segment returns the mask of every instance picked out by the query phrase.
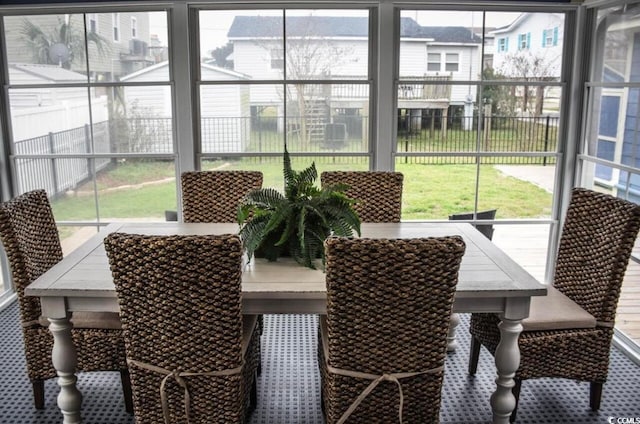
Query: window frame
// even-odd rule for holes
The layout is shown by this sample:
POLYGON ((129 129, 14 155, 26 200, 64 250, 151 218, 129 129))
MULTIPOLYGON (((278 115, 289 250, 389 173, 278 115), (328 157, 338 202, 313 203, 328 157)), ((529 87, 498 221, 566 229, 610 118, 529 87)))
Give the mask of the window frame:
POLYGON ((440 52, 430 52, 432 53, 427 53, 427 71, 430 72, 438 72, 442 71, 442 53, 440 52), (432 59, 436 59, 437 56, 437 61, 432 59), (436 68, 437 69, 432 69, 432 68, 436 68))
POLYGON ((454 73, 455 72, 459 72, 460 66, 460 58, 461 54, 457 52, 453 52, 451 53, 447 53, 443 56, 445 56, 445 71, 454 73), (455 60, 450 60, 449 56, 455 56, 455 60), (454 65, 455 69, 450 69, 448 68, 453 67, 454 65))

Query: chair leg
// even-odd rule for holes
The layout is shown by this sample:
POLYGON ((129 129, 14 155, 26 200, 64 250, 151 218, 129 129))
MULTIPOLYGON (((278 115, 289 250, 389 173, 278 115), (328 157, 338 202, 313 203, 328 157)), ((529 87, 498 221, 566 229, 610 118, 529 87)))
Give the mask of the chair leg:
POLYGON ((132 414, 133 412, 133 404, 132 391, 129 370, 125 369, 120 371, 121 381, 123 392, 125 404, 125 409, 127 413, 132 414))
POLYGON ((603 383, 595 382, 590 382, 590 406, 593 411, 598 411, 600 407, 602 395, 603 387, 603 383))
POLYGON ((511 423, 515 422, 516 418, 517 410, 519 402, 519 398, 521 389, 522 381, 521 379, 514 378, 515 385, 514 386, 512 390, 512 392, 515 398, 515 405, 514 409, 511 414, 510 419, 510 423, 511 423))
POLYGON ((256 409, 258 401, 257 384, 257 376, 254 376, 253 383, 250 392, 250 404, 249 409, 250 413, 254 411, 256 409))
POLYGON ((35 408, 40 410, 44 409, 44 380, 40 379, 31 380, 33 391, 34 400, 34 404, 35 408))
POLYGON ((469 367, 468 371, 471 376, 476 374, 479 357, 480 352, 481 344, 473 335, 471 338, 471 343, 469 363, 469 367))
POLYGON ((258 349, 258 353, 257 358, 258 356, 257 372, 257 376, 260 376, 262 372, 262 354, 261 356, 262 350, 262 342, 259 338, 257 343, 258 349))

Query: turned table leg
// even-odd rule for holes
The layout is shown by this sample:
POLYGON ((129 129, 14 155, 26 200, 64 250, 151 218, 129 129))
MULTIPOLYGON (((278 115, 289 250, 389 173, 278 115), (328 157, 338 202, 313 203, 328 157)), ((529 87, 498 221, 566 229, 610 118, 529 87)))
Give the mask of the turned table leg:
POLYGON ((493 413, 493 423, 508 424, 510 416, 516 405, 516 400, 511 390, 515 386, 514 377, 520 363, 520 353, 518 343, 518 339, 523 327, 521 323, 522 319, 528 316, 529 310, 529 298, 508 299, 505 312, 501 317, 501 322, 499 326, 501 338, 495 353, 495 363, 497 371, 496 381, 497 387, 491 398, 491 405, 493 413))
POLYGON ((43 298, 41 300, 43 315, 47 316, 50 322, 49 329, 53 336, 54 341, 52 353, 52 363, 57 372, 60 389, 57 399, 57 404, 63 416, 63 424, 69 424, 81 423, 80 411, 82 400, 82 395, 76 385, 77 378, 75 372, 77 361, 77 355, 71 333, 72 325, 66 312, 64 299, 58 298, 43 298))
POLYGON ((458 344, 456 340, 456 329, 460 323, 460 318, 458 313, 452 313, 450 319, 449 330, 447 338, 447 352, 453 352, 457 350, 458 344))

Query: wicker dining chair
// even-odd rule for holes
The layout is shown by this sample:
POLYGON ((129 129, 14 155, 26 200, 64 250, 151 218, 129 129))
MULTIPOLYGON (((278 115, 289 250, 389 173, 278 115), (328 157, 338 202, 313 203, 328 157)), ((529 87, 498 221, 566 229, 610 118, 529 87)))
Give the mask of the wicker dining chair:
MULTIPOLYGON (((183 210, 183 221, 189 223, 224 223, 237 222, 238 206, 243 197, 252 190, 261 188, 263 181, 263 173, 258 171, 236 171, 198 171, 184 172, 181 177, 183 210)), ((263 334, 264 320, 262 315, 257 315, 259 333, 263 334)), ((262 366, 258 363, 258 374, 261 374, 262 366)), ((261 351, 261 341, 258 339, 258 350, 261 351)))
POLYGON ((241 295, 241 241, 237 235, 188 235, 152 236, 112 233, 105 240, 105 247, 115 283, 134 397, 134 412, 137 424, 178 423, 243 423, 256 403, 256 369, 258 361, 256 317, 243 318, 241 295))
MULTIPOLYGON (((487 238, 491 241, 494 231, 493 224, 471 224, 487 238)), ((475 213, 475 219, 480 220, 494 220, 496 215, 497 209, 492 209, 490 210, 480 211, 475 213)), ((449 215, 449 220, 474 220, 474 212, 467 212, 465 213, 458 213, 449 215)))
MULTIPOLYGON (((532 297, 529 318, 523 320, 523 331, 518 339, 521 357, 520 366, 516 373, 513 393, 518 401, 522 380, 546 377, 558 377, 590 382, 590 406, 594 411, 599 409, 603 386, 607 378, 610 352, 615 316, 623 278, 640 225, 640 206, 609 195, 581 188, 574 188, 567 212, 558 251, 553 286, 548 287, 548 295, 543 297, 532 297)), ((493 314, 472 314, 470 329, 472 337, 469 373, 475 375, 481 344, 494 354, 500 338, 498 327, 499 317, 493 314)), ((511 417, 512 423, 516 417, 515 409, 511 417)))
POLYGON ((398 172, 364 171, 331 171, 321 173, 321 185, 326 186, 338 184, 345 184, 349 186, 346 194, 357 201, 354 208, 360 218, 361 222, 371 223, 390 222, 400 222, 402 204, 403 174, 398 172))
MULTIPOLYGON (((52 364, 52 354, 53 338, 48 329, 49 321, 41 315, 40 300, 36 297, 25 296, 24 289, 61 260, 63 255, 53 214, 45 190, 35 190, 21 195, 0 205, 0 238, 7 256, 11 272, 11 279, 18 297, 28 377, 32 383, 35 409, 44 409, 44 381, 58 376, 52 364)), ((77 371, 120 371, 126 410, 132 412, 131 390, 120 321, 117 313, 102 313, 74 312, 70 318, 73 325, 72 336, 77 352, 77 371)))
POLYGON ((348 418, 347 423, 390 423, 398 421, 400 405, 406 423, 438 423, 449 322, 458 276, 459 266, 466 246, 460 236, 438 238, 406 239, 363 239, 329 238, 326 243, 327 316, 321 316, 318 347, 318 359, 320 368, 322 404, 327 424, 348 418), (374 381, 378 383, 368 395, 362 392, 374 381), (362 396, 363 400, 359 405, 357 399, 362 396))
POLYGON ((261 188, 263 180, 262 172, 255 171, 193 171, 182 173, 181 179, 182 189, 183 217, 184 222, 198 223, 203 222, 216 222, 220 223, 237 222, 237 209, 242 198, 251 190, 261 188))

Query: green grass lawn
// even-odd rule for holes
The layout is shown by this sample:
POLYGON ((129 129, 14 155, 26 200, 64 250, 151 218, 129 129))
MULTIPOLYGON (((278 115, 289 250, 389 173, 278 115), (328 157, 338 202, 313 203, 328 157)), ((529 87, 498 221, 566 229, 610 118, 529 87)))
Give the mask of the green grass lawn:
MULTIPOLYGON (((176 209, 176 198, 175 181, 144 185, 140 183, 164 180, 175 175, 172 162, 143 162, 129 161, 101 174, 96 182, 99 189, 98 200, 101 220, 108 221, 115 218, 144 219, 152 218, 163 219, 165 209, 176 209), (122 187, 116 190, 105 191, 105 188, 122 187)), ((447 219, 449 214, 473 210, 476 175, 476 167, 470 164, 448 165, 399 163, 396 169, 405 175, 402 219, 447 219)), ((479 190, 479 209, 498 209, 497 218, 530 218, 549 217, 551 208, 551 194, 527 182, 505 176, 489 164, 481 167, 479 190)), ((52 205, 56 219, 60 221, 95 220, 96 203, 92 191, 93 184, 87 184, 75 193, 53 200, 52 205)), ((264 186, 282 187, 282 163, 280 158, 265 159, 246 159, 235 161, 208 161, 203 164, 203 169, 253 169, 262 171, 264 175, 264 186)), ((324 157, 317 159, 319 173, 326 170, 368 170, 366 159, 324 157)), ((307 158, 292 158, 293 167, 298 170, 309 165, 312 161, 307 158)))

